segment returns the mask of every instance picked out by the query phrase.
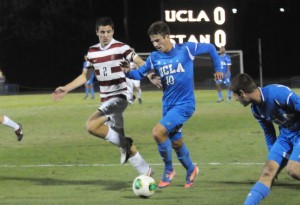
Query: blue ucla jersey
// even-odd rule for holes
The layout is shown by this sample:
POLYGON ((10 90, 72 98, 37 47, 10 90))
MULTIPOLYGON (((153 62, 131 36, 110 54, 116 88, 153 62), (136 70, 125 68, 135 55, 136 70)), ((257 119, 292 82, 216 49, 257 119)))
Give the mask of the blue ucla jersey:
POLYGON ((225 55, 219 55, 220 60, 222 68, 223 76, 225 76, 227 69, 228 64, 230 67, 231 63, 231 57, 227 54, 223 54, 225 55))
POLYGON ((209 53, 213 61, 216 72, 221 72, 221 66, 218 55, 214 45, 210 44, 202 43, 187 42, 182 44, 174 44, 172 49, 170 52, 166 53, 155 51, 151 53, 147 59, 145 64, 138 69, 130 71, 129 77, 140 80, 151 70, 155 71, 156 75, 160 76, 163 88, 163 106, 181 105, 187 103, 191 106, 195 106, 194 91, 194 85, 193 61, 195 56, 206 53, 209 53))
MULTIPOLYGON (((272 84, 262 88, 259 88, 261 93, 262 99, 262 104, 252 104, 252 112, 255 118, 257 119, 264 131, 265 136, 268 148, 270 148, 276 139, 276 135, 273 123, 278 124, 281 129, 288 129, 290 133, 296 132, 300 132, 300 97, 289 88, 283 85, 272 84)), ((288 138, 293 136, 287 136, 288 138)))
POLYGON ((83 69, 86 67, 88 62, 86 61, 84 61, 83 64, 83 69))
MULTIPOLYGON (((88 84, 92 84, 93 82, 94 77, 94 73, 93 71, 89 79, 86 83, 88 84)), ((88 61, 85 61, 83 64, 83 69, 86 68, 88 61)))

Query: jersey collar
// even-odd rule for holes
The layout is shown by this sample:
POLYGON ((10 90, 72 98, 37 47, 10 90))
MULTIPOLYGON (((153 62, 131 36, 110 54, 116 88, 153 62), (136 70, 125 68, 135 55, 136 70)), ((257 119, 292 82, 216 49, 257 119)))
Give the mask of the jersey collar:
POLYGON ((101 50, 107 50, 116 40, 112 38, 111 42, 106 46, 104 47, 101 46, 101 43, 99 43, 99 46, 101 50))

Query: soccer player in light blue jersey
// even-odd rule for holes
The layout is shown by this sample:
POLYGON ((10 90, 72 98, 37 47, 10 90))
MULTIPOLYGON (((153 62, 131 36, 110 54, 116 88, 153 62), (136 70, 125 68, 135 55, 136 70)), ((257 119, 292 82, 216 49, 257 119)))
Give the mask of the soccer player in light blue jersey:
POLYGON ((228 101, 231 101, 231 96, 232 98, 231 91, 229 88, 230 84, 231 72, 231 58, 225 51, 225 47, 223 46, 221 46, 219 52, 220 50, 220 52, 219 56, 222 68, 223 75, 223 79, 217 80, 216 81, 216 87, 218 95, 218 99, 217 101, 218 103, 224 101, 223 95, 222 92, 222 84, 223 84, 227 87, 227 91, 228 101))
POLYGON ((269 194, 272 183, 275 177, 280 169, 282 164, 288 159, 286 168, 289 175, 295 179, 300 180, 300 97, 289 88, 283 85, 272 84, 264 87, 257 87, 253 79, 247 74, 239 74, 232 80, 230 88, 233 92, 234 98, 244 106, 251 104, 252 113, 261 126, 264 132, 265 138, 269 152, 268 157, 258 181, 252 188, 243 205, 256 205, 269 194), (276 132, 274 127, 274 123, 279 126, 279 135, 276 139, 276 132))
MULTIPOLYGON (((85 84, 85 95, 84 99, 86 100, 88 99, 88 95, 91 94, 91 99, 94 99, 95 98, 94 89, 94 83, 93 85, 94 77, 94 72, 92 72, 90 77, 86 83, 85 84)), ((85 55, 84 58, 83 69, 84 69, 88 66, 86 66, 88 62, 87 55, 85 55)))
POLYGON ((163 116, 159 123, 155 125, 152 131, 152 135, 157 143, 159 153, 163 160, 165 166, 162 178, 158 185, 161 189, 171 184, 171 180, 175 176, 175 172, 172 161, 172 147, 175 151, 178 159, 186 170, 186 178, 185 187, 188 188, 192 186, 196 176, 199 171, 198 167, 194 165, 190 157, 189 151, 183 140, 182 132, 183 124, 193 115, 195 108, 194 85, 193 61, 197 55, 208 53, 212 58, 216 73, 214 78, 221 79, 222 77, 221 66, 217 51, 214 45, 206 43, 198 43, 188 42, 181 44, 173 44, 170 39, 170 30, 167 24, 161 21, 156 21, 148 28, 148 34, 153 45, 157 51, 152 52, 147 59, 145 64, 136 70, 129 71, 128 66, 123 66, 124 71, 128 77, 139 80, 146 76, 149 71, 154 71, 158 77, 160 75, 163 91, 162 106, 163 116))

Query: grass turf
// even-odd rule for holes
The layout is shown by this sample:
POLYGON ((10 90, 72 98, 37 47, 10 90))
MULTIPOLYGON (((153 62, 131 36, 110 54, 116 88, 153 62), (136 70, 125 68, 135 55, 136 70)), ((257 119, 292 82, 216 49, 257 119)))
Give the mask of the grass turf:
MULTIPOLYGON (((183 188, 185 180, 185 171, 176 158, 175 153, 173 157, 175 165, 176 175, 171 185, 164 189, 157 189, 156 194, 147 200, 135 196, 131 188, 132 181, 138 175, 130 165, 119 165, 119 149, 106 142, 88 134, 84 127, 86 119, 97 109, 99 104, 99 100, 83 100, 83 93, 70 93, 61 101, 57 103, 53 102, 50 94, 1 96, 0 107, 0 113, 8 116, 18 122, 22 123, 24 130, 24 137, 22 142, 18 143, 12 130, 1 126, 0 151, 0 204, 60 205, 77 204, 112 204, 121 205, 184 204, 225 205, 242 204, 252 186, 258 178, 267 154, 262 130, 252 116, 249 107, 244 108, 237 101, 216 103, 216 90, 196 90, 197 107, 193 116, 185 125, 183 130, 184 140, 188 147, 193 161, 198 164, 200 171, 194 186, 190 189, 183 188)), ((161 91, 143 91, 143 104, 136 103, 128 107, 124 114, 126 135, 133 137, 135 143, 144 157, 155 169, 154 179, 158 182, 164 168, 151 134, 152 127, 158 122, 161 116, 161 91)), ((283 169, 270 194, 261 204, 278 204, 293 205, 298 203, 300 199, 299 192, 300 187, 299 182, 290 179, 283 169)))

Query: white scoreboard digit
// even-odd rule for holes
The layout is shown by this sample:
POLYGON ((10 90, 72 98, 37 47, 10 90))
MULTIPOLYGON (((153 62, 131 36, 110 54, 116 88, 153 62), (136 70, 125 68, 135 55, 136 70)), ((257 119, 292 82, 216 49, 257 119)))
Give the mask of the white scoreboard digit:
POLYGON ((171 38, 177 42, 181 43, 186 41, 212 43, 218 47, 227 45, 229 41, 233 41, 229 44, 234 44, 234 33, 235 29, 234 20, 235 14, 231 13, 234 6, 234 2, 230 0, 162 0, 162 12, 161 16, 163 21, 167 22, 171 30, 171 38))

